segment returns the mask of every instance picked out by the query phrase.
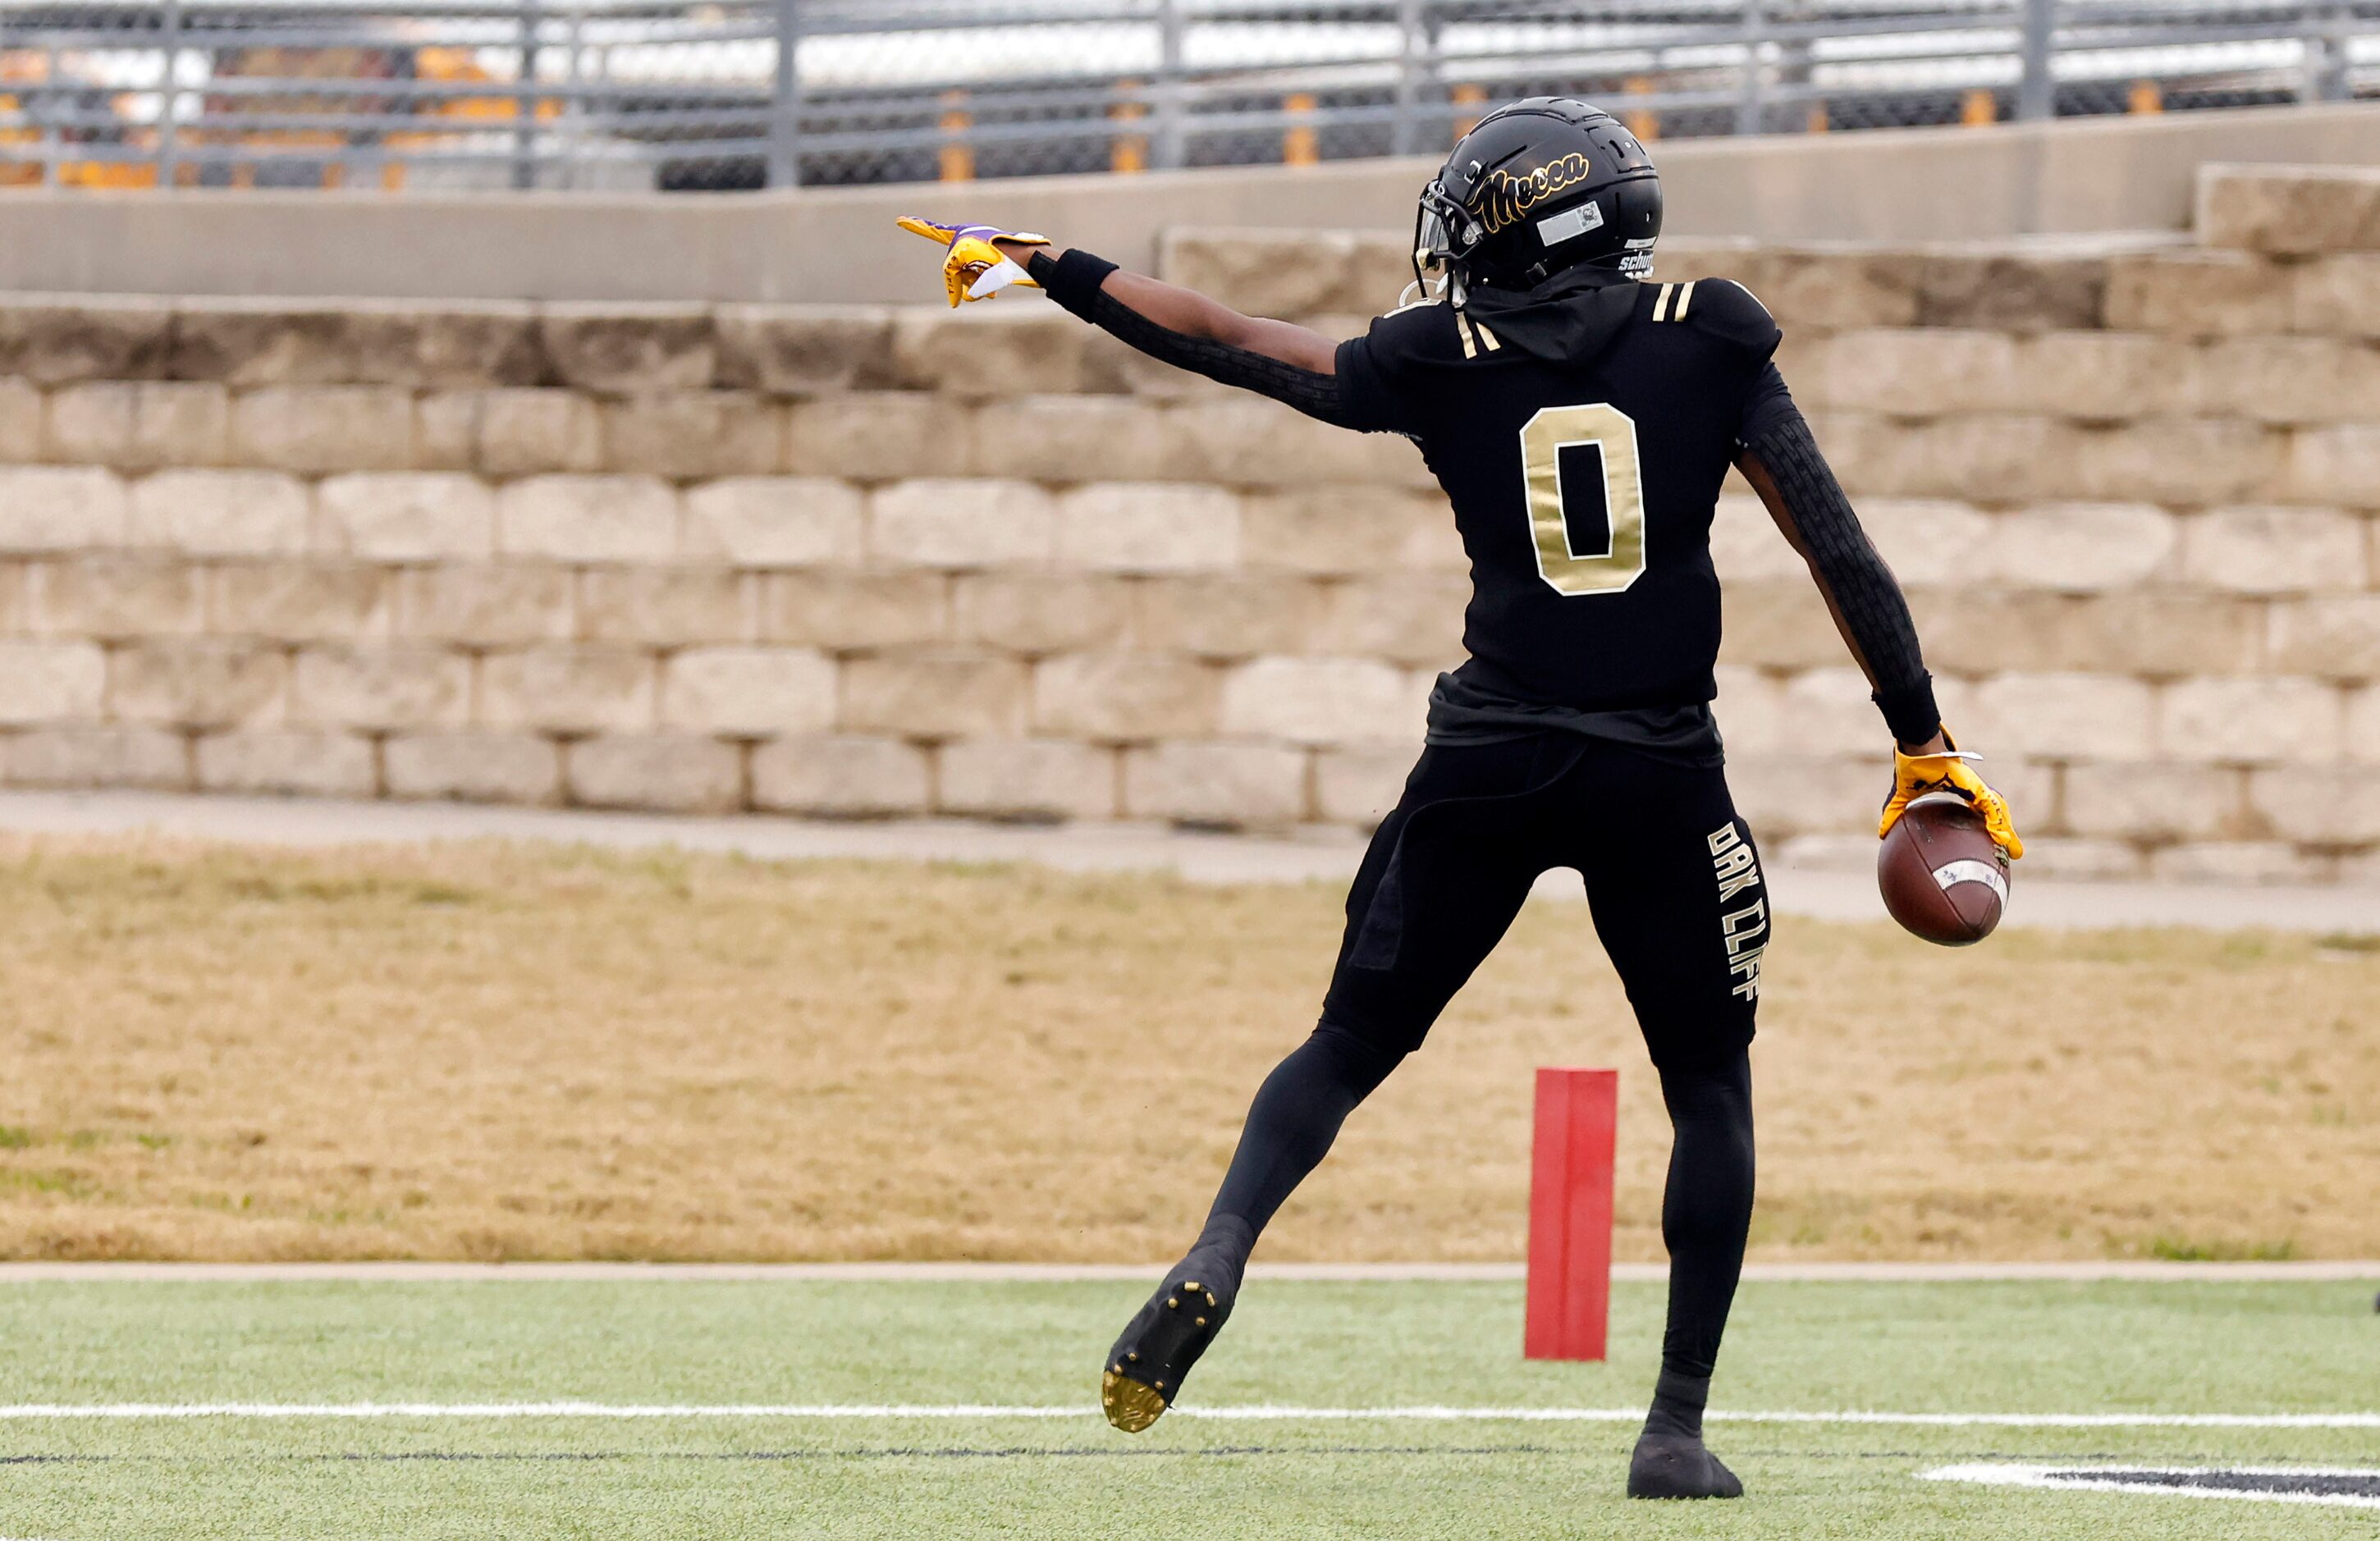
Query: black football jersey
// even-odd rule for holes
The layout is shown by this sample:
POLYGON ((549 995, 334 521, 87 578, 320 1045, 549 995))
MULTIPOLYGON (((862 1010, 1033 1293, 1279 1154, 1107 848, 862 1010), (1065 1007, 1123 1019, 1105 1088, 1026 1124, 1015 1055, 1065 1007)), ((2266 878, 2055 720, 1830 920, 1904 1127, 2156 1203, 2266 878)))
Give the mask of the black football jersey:
POLYGON ((1578 713, 1696 707, 1712 699, 1720 630, 1719 593, 1708 545, 1716 502, 1767 380, 1780 333, 1760 302, 1736 283, 1709 279, 1683 284, 1628 284, 1572 297, 1601 319, 1574 332, 1576 344, 1545 342, 1546 306, 1510 323, 1536 322, 1529 346, 1499 332, 1500 313, 1476 299, 1462 310, 1438 300, 1396 310, 1340 347, 1335 365, 1351 426, 1412 437, 1451 501, 1475 584, 1464 624, 1468 661, 1441 686, 1432 722, 1450 695, 1578 713))

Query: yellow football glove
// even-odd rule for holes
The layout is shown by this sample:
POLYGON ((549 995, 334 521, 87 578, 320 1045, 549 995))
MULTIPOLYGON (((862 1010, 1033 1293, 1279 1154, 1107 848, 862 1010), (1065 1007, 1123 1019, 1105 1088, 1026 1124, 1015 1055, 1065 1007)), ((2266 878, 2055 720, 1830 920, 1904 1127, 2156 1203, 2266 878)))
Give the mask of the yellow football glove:
POLYGON ((1878 836, 1888 835, 1912 801, 1928 793, 1947 787, 1963 796, 1983 815, 1988 833, 2011 859, 2022 857, 2024 846, 2013 826, 2006 800, 1968 767, 1966 761, 1979 758, 1958 751, 1946 728, 1943 737, 1949 749, 1944 753, 1911 756, 1895 747, 1894 788, 1883 809, 1878 836))
POLYGON ((999 250, 995 239, 1026 245, 1048 246, 1048 238, 1035 234, 1008 231, 987 225, 949 225, 913 216, 898 218, 899 227, 948 248, 942 272, 952 309, 965 302, 987 298, 1013 285, 1038 288, 1023 267, 999 250))

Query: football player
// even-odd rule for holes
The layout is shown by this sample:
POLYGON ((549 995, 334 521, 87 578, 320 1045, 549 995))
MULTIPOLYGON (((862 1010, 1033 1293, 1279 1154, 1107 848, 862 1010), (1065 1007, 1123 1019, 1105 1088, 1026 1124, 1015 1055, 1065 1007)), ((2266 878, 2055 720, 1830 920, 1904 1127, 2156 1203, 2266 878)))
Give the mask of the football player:
POLYGON ((953 305, 1023 282, 1145 353, 1355 431, 1401 433, 1415 443, 1447 494, 1473 570, 1463 664, 1436 683, 1423 753, 1361 863, 1318 1026, 1263 1081, 1202 1233, 1118 1339, 1103 1365, 1103 1405, 1117 1427, 1144 1429, 1166 1409, 1232 1312, 1252 1248, 1278 1207, 1328 1151, 1343 1120, 1407 1056, 1509 926, 1541 872, 1560 866, 1583 872, 1594 924, 1639 1020, 1674 1128, 1661 1230, 1671 1261, 1661 1369, 1626 1487, 1641 1498, 1733 1498, 1742 1487, 1701 1438, 1707 1388, 1742 1266, 1755 1188, 1749 1058, 1770 910, 1756 845, 1730 800, 1711 708, 1721 613, 1707 537, 1725 475, 1739 467, 1809 566, 1897 744, 1881 833, 1916 795, 1948 786, 1973 801, 2010 855, 2022 854, 2005 803, 1980 780, 1943 729, 1903 594, 1866 537, 1772 360, 1780 331, 1754 295, 1730 281, 1651 282, 1663 196, 1645 148, 1612 116, 1576 100, 1535 97, 1497 110, 1463 137, 1419 200, 1415 261, 1420 297, 1346 342, 1231 309, 1026 232, 903 222, 950 247, 945 271, 953 305))

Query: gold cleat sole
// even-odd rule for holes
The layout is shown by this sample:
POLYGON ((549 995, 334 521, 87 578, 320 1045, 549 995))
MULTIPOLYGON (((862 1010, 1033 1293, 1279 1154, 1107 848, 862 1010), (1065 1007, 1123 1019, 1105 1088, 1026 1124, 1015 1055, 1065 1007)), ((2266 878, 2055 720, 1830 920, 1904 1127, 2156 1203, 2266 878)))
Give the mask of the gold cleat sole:
POLYGON ((1109 1422, 1123 1432, 1136 1433, 1146 1430, 1167 1410, 1168 1403, 1162 1394, 1148 1386, 1111 1370, 1103 1374, 1101 1392, 1102 1408, 1109 1422))

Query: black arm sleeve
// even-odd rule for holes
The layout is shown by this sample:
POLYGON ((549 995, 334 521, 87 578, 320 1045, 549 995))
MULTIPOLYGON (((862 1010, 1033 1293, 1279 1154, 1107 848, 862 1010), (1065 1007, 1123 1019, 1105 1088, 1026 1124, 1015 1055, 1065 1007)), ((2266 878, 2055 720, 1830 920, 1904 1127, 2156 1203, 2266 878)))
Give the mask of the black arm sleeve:
POLYGON ((1738 431, 1739 442, 1747 444, 1766 434, 1788 418, 1799 418, 1799 410, 1774 359, 1767 362, 1744 401, 1738 431))
MULTIPOLYGON (((1782 408, 1755 388, 1756 415, 1747 415, 1745 449, 1768 471, 1791 522, 1787 534, 1806 560, 1875 688, 1874 697, 1897 741, 1913 746, 1929 740, 1940 728, 1938 711, 1908 605, 1894 576, 1866 535, 1803 419, 1786 395, 1782 408)), ((1781 376, 1775 389, 1783 394, 1781 376)))
POLYGON ((1159 325, 1104 292, 1104 279, 1118 267, 1084 250, 1071 249, 1056 261, 1037 250, 1028 262, 1028 274, 1063 309, 1160 361, 1274 399, 1324 422, 1351 429, 1357 426, 1339 379, 1208 339, 1193 337, 1159 325))

